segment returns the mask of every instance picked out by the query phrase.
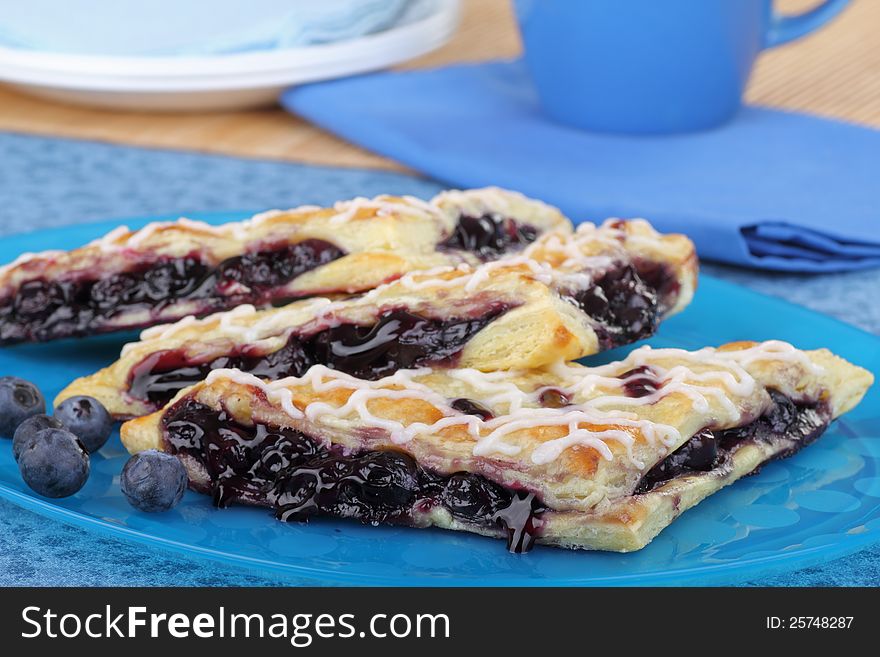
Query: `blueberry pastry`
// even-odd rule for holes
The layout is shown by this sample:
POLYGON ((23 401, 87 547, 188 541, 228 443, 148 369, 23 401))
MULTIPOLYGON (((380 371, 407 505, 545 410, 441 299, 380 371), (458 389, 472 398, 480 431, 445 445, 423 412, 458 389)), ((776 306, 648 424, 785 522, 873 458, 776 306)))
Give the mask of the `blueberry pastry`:
POLYGON ((189 220, 151 224, 134 232, 122 226, 96 241, 75 250, 26 254, 0 270, 0 344, 89 335, 146 326, 229 309, 244 303, 260 306, 309 296, 362 292, 414 270, 464 263, 474 264, 517 252, 549 230, 571 231, 571 223, 554 208, 512 192, 490 189, 443 193, 430 202, 387 196, 343 202, 332 208, 309 207, 264 213, 248 220, 216 226, 189 220))
POLYGON ((817 439, 832 420, 856 406, 873 380, 870 374, 823 349, 803 352, 783 342, 743 342, 695 351, 641 347, 621 361, 593 368, 561 362, 544 370, 484 372, 465 368, 400 370, 391 376, 371 381, 315 364, 302 376, 269 382, 237 370, 214 370, 205 381, 180 392, 162 411, 124 423, 121 438, 130 452, 158 449, 177 456, 187 469, 192 489, 211 495, 219 508, 236 503, 268 507, 282 521, 303 521, 319 516, 354 518, 370 524, 388 523, 418 527, 434 526, 504 538, 512 551, 527 551, 535 542, 569 548, 621 551, 639 550, 686 509, 772 459, 788 456, 817 439))
POLYGON ((268 380, 303 375, 312 365, 321 364, 363 379, 378 379, 401 369, 424 367, 470 367, 486 371, 543 367, 560 359, 571 360, 651 336, 662 318, 684 306, 692 297, 695 273, 693 247, 683 236, 660 236, 642 220, 581 227, 575 234, 545 234, 518 255, 475 266, 466 265, 409 273, 358 298, 332 301, 321 298, 300 301, 281 308, 258 310, 248 305, 199 320, 191 317, 173 325, 148 328, 140 341, 126 346, 119 360, 95 374, 75 381, 62 392, 55 403, 76 395, 95 396, 117 419, 139 416, 160 408, 183 388, 201 381, 212 369, 237 368, 268 380))

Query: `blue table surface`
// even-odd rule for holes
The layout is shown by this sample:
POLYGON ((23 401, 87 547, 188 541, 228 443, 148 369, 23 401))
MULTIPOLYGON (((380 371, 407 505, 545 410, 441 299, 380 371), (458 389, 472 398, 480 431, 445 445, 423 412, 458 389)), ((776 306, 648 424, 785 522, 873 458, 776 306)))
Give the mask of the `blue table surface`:
MULTIPOLYGON (((180 152, 125 147, 89 142, 0 133, 0 235, 77 223, 118 218, 194 212, 289 207, 307 203, 324 204, 359 195, 370 196, 382 193, 411 194, 426 198, 443 188, 435 182, 395 173, 323 167, 180 152)), ((250 572, 155 551, 94 535, 44 518, 0 500, 0 586, 55 585, 122 586, 289 585, 297 582, 276 580, 250 572)), ((704 263, 703 270, 721 278, 798 303, 880 335, 880 270, 826 275, 771 274, 704 263)), ((743 584, 779 586, 844 586, 880 584, 880 545, 824 565, 743 584)))

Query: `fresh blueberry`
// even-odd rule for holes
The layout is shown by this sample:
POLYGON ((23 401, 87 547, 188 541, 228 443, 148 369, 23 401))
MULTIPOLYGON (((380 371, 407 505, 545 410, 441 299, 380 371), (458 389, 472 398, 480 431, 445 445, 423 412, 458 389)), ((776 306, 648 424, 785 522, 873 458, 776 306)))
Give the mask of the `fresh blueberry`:
POLYGON ((89 453, 94 453, 106 443, 113 429, 113 419, 103 405, 93 397, 87 396, 75 396, 64 400, 54 411, 55 418, 62 422, 65 427, 79 438, 85 446, 89 453))
POLYGON ((148 450, 134 455, 126 464, 122 472, 121 481, 122 491, 132 506, 144 512, 160 512, 169 510, 177 505, 183 497, 188 481, 186 469, 176 457, 156 450, 148 450))
POLYGON ((44 398, 40 391, 33 384, 17 377, 7 376, 0 378, 0 436, 12 438, 17 427, 26 419, 34 415, 45 413, 46 408, 44 398))
POLYGON ((29 487, 41 495, 51 498, 60 498, 72 495, 81 489, 88 479, 90 470, 89 456, 81 443, 74 434, 64 429, 48 428, 37 432, 20 453, 18 463, 22 478, 29 487))
POLYGON ((13 456, 17 462, 21 453, 36 436, 39 431, 50 428, 59 429, 64 428, 62 422, 55 417, 43 414, 40 414, 29 417, 21 423, 15 431, 13 439, 13 456))

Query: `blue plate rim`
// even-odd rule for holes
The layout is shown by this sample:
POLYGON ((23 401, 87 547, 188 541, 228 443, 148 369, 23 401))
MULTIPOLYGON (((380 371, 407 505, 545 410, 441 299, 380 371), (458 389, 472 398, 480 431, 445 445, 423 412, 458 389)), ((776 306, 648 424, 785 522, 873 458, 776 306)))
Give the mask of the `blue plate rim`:
MULTIPOLYGON (((256 568, 265 573, 303 577, 320 575, 320 580, 340 585, 413 587, 422 586, 485 586, 474 578, 461 579, 454 576, 442 577, 407 577, 408 582, 382 583, 386 578, 381 575, 354 573, 335 575, 333 570, 303 566, 280 567, 277 563, 243 555, 232 555, 189 544, 158 537, 97 518, 80 514, 55 505, 51 501, 39 499, 9 488, 0 482, 0 497, 22 508, 78 528, 92 530, 101 535, 168 550, 186 558, 200 557, 246 570, 256 568)), ((573 587, 638 586, 642 584, 639 580, 648 577, 654 586, 686 586, 717 585, 730 582, 744 583, 736 575, 738 568, 752 566, 749 579, 791 571, 791 561, 799 569, 847 556, 880 542, 880 531, 867 530, 863 533, 848 535, 853 537, 841 547, 831 549, 825 544, 787 553, 781 557, 777 554, 743 559, 732 568, 730 563, 706 565, 690 569, 683 573, 672 572, 644 574, 624 574, 609 578, 580 581, 570 578, 563 580, 540 580, 510 576, 502 586, 558 586, 573 587)), ((510 558, 523 558, 516 554, 510 558)))

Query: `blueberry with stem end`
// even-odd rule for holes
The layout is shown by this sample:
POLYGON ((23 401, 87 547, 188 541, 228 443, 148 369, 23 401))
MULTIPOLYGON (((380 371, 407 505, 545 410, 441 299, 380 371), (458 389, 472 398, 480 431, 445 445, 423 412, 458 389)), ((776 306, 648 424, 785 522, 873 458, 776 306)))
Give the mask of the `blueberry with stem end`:
POLYGON ((87 396, 75 396, 64 400, 54 411, 55 418, 62 422, 64 426, 78 437, 85 446, 89 453, 93 453, 100 449, 107 441, 113 429, 113 419, 103 405, 93 397, 87 396))
POLYGON ((39 414, 30 417, 23 421, 15 431, 13 438, 13 454, 14 458, 17 462, 22 451, 36 438, 36 434, 42 430, 51 428, 56 429, 60 429, 64 428, 63 423, 55 417, 43 414, 39 414))
POLYGON ((131 457, 122 471, 121 482, 122 491, 131 505, 144 512, 160 512, 170 510, 180 502, 184 494, 188 481, 187 473, 182 463, 174 456, 155 450, 146 450, 131 457))
POLYGON ((20 378, 12 376, 0 377, 0 436, 7 438, 12 438, 16 429, 26 419, 31 416, 44 413, 46 408, 44 397, 37 387, 31 383, 20 378))
POLYGON ((36 433, 19 455, 18 465, 23 480, 33 490, 44 497, 55 498, 69 497, 81 489, 88 479, 90 471, 89 457, 84 447, 74 434, 64 429, 48 428, 36 433))

